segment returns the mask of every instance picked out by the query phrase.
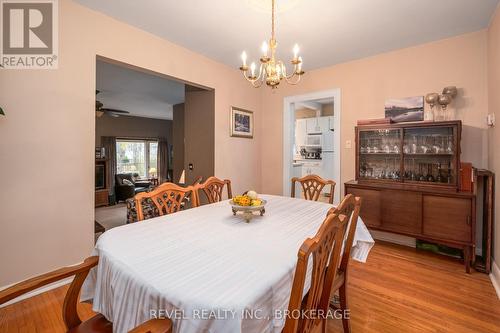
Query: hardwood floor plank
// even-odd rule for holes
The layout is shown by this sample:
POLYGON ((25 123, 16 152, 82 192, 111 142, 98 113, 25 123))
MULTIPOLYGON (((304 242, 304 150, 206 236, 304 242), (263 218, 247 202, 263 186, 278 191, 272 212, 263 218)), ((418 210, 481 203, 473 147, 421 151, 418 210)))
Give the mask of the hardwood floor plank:
MULTIPOLYGON (((442 333, 446 332, 461 333, 500 333, 500 302, 487 275, 475 272, 467 275, 463 269, 463 264, 458 260, 378 241, 365 264, 352 261, 349 284, 349 301, 351 309, 352 333, 429 333, 442 333)), ((61 309, 67 286, 65 286, 0 309, 0 333, 65 332, 61 315, 61 309)), ((90 304, 79 304, 79 312, 83 319, 93 316, 90 304)), ((328 333, 342 332, 341 320, 329 320, 328 333)))

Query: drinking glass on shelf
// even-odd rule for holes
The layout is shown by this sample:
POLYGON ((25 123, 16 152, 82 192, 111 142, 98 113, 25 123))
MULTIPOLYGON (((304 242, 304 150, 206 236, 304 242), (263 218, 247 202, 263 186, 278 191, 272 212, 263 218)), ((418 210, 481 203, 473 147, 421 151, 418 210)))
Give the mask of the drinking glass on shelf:
POLYGON ((361 138, 360 141, 361 141, 360 148, 360 153, 366 153, 366 148, 367 144, 366 141, 368 141, 364 138, 361 138))
POLYGON ((447 142, 446 149, 446 153, 451 154, 453 154, 453 149, 454 151, 453 144, 453 136, 449 135, 448 137, 447 135, 447 142))
POLYGON ((427 154, 425 153, 430 153, 432 152, 431 148, 432 149, 431 139, 430 136, 427 135, 422 137, 421 149, 422 153, 427 154))
POLYGON ((375 140, 372 140, 373 145, 372 148, 372 152, 374 153, 378 153, 380 152, 380 148, 379 147, 380 143, 378 142, 379 140, 377 139, 373 139, 375 140))
POLYGON ((415 159, 412 159, 412 166, 410 176, 410 180, 414 181, 418 180, 416 167, 415 166, 415 159))
POLYGON ((433 135, 432 138, 432 151, 434 154, 438 154, 442 153, 443 150, 442 145, 440 141, 440 136, 436 135, 433 135))
POLYGON ((427 177, 426 181, 430 182, 434 182, 435 180, 432 174, 432 164, 427 164, 427 177))
POLYGON ((403 145, 403 150, 404 154, 409 154, 410 152, 410 147, 407 143, 403 145))
POLYGON ((413 137, 412 135, 411 146, 411 153, 413 154, 417 154, 418 152, 418 138, 414 135, 413 137))
POLYGON ((399 147, 400 142, 396 136, 394 136, 391 141, 392 152, 396 154, 399 154, 400 152, 400 145, 399 147))
POLYGON ((390 140, 386 138, 383 141, 383 151, 386 153, 391 153, 391 151, 390 140))

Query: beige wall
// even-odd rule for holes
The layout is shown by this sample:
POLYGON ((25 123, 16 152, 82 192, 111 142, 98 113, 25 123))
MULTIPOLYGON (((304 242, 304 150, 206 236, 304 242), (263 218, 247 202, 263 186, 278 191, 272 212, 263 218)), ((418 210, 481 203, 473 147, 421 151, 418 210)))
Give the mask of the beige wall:
MULTIPOLYGON (((488 70, 489 112, 494 113, 497 120, 497 126, 489 130, 490 137, 489 167, 496 174, 497 184, 500 177, 500 155, 499 151, 500 139, 500 56, 500 8, 499 6, 488 30, 488 70)), ((494 244, 496 244, 494 254, 495 261, 500 268, 500 191, 497 191, 496 197, 495 208, 496 213, 495 216, 496 221, 495 226, 494 244)))
POLYGON ((218 177, 233 179, 235 194, 251 187, 259 190, 261 174, 260 166, 260 128, 256 126, 254 140, 229 137, 229 114, 231 105, 255 111, 255 120, 260 124, 261 108, 261 92, 248 86, 238 71, 145 32, 67 0, 60 0, 59 5, 59 70, 0 70, 0 101, 8 116, 0 118, 0 157, 4 176, 0 196, 0 268, 0 287, 61 266, 77 263, 90 254, 93 246, 94 208, 95 75, 96 54, 102 56, 210 87, 215 89, 215 172, 218 177))
POLYGON ((485 30, 431 43, 399 50, 306 73, 301 83, 295 87, 284 84, 272 92, 268 89, 263 92, 261 125, 262 141, 262 190, 267 193, 282 194, 282 185, 283 101, 284 97, 337 88, 341 88, 341 178, 343 182, 354 178, 354 129, 357 119, 384 118, 384 101, 389 98, 420 96, 430 92, 440 92, 444 86, 455 85, 460 89, 459 96, 452 106, 456 109, 458 118, 464 121, 463 161, 472 161, 478 167, 487 167, 487 138, 484 119, 487 112, 487 91, 486 48, 487 34, 485 30), (345 140, 351 140, 353 144, 351 149, 345 149, 345 140))
POLYGON ((95 130, 96 134, 95 138, 96 142, 96 146, 100 146, 102 136, 108 136, 134 138, 158 138, 163 137, 167 139, 170 145, 172 142, 172 121, 139 117, 121 116, 116 118, 103 115, 102 117, 96 118, 96 125, 95 130))

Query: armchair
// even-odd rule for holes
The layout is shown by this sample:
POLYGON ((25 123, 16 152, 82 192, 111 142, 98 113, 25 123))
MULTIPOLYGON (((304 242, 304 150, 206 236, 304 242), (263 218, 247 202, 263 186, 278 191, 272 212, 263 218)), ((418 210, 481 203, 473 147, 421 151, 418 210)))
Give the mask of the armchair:
POLYGON ((151 184, 149 181, 138 181, 136 182, 132 176, 129 172, 128 174, 115 174, 115 190, 116 198, 117 202, 124 201, 129 198, 132 198, 138 193, 147 191, 150 188, 151 184), (123 180, 128 180, 128 184, 126 181, 123 180))

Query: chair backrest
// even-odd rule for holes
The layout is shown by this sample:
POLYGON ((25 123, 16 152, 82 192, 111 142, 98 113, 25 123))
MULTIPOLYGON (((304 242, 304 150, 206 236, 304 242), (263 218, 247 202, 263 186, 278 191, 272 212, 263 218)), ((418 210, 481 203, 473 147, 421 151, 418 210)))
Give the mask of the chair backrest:
POLYGON ((301 184, 302 190, 304 194, 304 198, 307 200, 318 201, 322 191, 325 186, 330 185, 329 202, 331 204, 333 204, 334 195, 334 191, 336 183, 332 180, 326 180, 317 175, 308 175, 301 178, 294 177, 291 181, 292 184, 291 189, 291 197, 295 197, 295 183, 298 182, 301 184))
POLYGON ((315 317, 310 315, 302 316, 292 315, 297 313, 314 314, 319 314, 320 310, 326 314, 328 308, 330 292, 336 270, 333 272, 333 276, 328 277, 327 271, 328 267, 337 267, 338 265, 342 245, 343 233, 347 219, 344 215, 331 214, 326 216, 324 221, 316 235, 312 238, 306 239, 299 250, 297 263, 291 293, 288 310, 291 315, 287 317, 283 331, 285 333, 308 333, 314 330, 321 321, 327 318, 319 316, 315 317), (309 257, 312 257, 312 270, 309 290, 305 299, 303 301, 303 292, 307 273, 309 257))
POLYGON ((209 203, 213 203, 218 202, 223 200, 223 194, 224 186, 227 186, 228 199, 232 199, 231 181, 226 179, 225 181, 213 176, 208 178, 205 182, 196 186, 198 195, 198 201, 200 201, 199 194, 200 189, 203 192, 209 203))
POLYGON ((332 214, 340 214, 344 215, 348 217, 348 229, 344 237, 344 250, 341 261, 339 269, 342 271, 346 271, 349 261, 357 225, 357 223, 360 212, 362 201, 361 197, 356 197, 351 194, 347 194, 344 198, 339 206, 333 208, 328 211, 327 215, 332 214))
MULTIPOLYGON (((183 209, 186 201, 185 199, 195 191, 193 186, 182 187, 172 183, 163 183, 154 190, 150 192, 142 192, 134 196, 135 203, 135 207, 137 211, 137 220, 140 221, 144 220, 143 202, 153 203, 156 208, 158 216, 173 213, 183 209)), ((198 203, 196 195, 192 195, 191 202, 192 207, 197 207, 198 203)))
POLYGON ((123 180, 126 179, 133 183, 134 183, 133 175, 131 173, 127 173, 125 174, 116 174, 115 176, 115 180, 117 184, 122 185, 123 185, 123 180))
POLYGON ((77 305, 79 301, 79 295, 81 287, 87 276, 91 268, 97 265, 99 257, 96 256, 87 258, 82 264, 59 269, 49 273, 23 281, 8 288, 0 291, 0 305, 29 292, 47 285, 64 279, 71 276, 75 276, 67 292, 65 297, 62 311, 63 319, 67 329, 70 330, 80 325, 82 321, 78 315, 77 309, 77 305))
POLYGON ((194 186, 201 183, 203 179, 203 177, 202 176, 198 176, 194 181, 192 184, 194 186))

